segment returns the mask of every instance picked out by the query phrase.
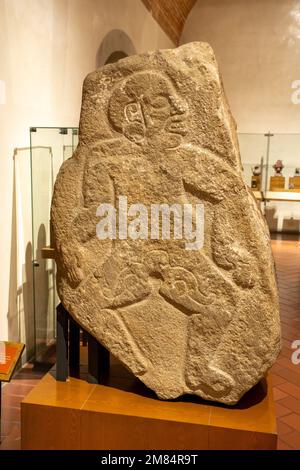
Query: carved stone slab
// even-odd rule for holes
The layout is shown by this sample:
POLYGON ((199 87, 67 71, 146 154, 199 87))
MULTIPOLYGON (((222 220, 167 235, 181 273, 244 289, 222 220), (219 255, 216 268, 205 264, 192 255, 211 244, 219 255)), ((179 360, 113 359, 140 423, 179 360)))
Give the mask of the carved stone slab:
POLYGON ((280 349, 280 332, 277 291, 268 230, 251 192, 243 181, 235 124, 228 107, 214 55, 209 45, 202 43, 191 43, 172 50, 165 50, 129 57, 91 73, 84 81, 79 144, 73 156, 63 164, 57 178, 52 205, 52 227, 56 252, 58 292, 65 307, 76 320, 161 398, 171 399, 186 393, 198 395, 206 399, 232 404, 261 379, 274 362, 280 349), (153 204, 204 204, 204 245, 198 249, 187 250, 183 239, 119 238, 106 240, 97 238, 96 227, 100 217, 95 214, 100 204, 117 205, 122 195, 127 197, 128 205, 142 203, 147 207, 153 204))

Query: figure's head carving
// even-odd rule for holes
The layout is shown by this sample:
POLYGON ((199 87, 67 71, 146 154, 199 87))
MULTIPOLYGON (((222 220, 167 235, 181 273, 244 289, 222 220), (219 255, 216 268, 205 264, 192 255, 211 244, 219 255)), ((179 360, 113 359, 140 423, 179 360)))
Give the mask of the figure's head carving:
POLYGON ((186 131, 184 122, 187 114, 187 105, 185 101, 180 99, 174 87, 169 79, 156 72, 140 72, 123 81, 114 91, 110 99, 108 113, 109 119, 113 128, 124 135, 131 141, 137 144, 142 144, 148 141, 148 139, 159 137, 171 147, 178 145, 186 131))

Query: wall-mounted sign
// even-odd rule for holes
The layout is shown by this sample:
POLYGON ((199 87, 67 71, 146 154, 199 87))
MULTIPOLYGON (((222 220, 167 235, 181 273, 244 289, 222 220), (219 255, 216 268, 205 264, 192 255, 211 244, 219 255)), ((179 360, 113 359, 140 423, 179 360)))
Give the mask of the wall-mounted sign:
POLYGON ((8 342, 4 341, 0 341, 0 381, 8 382, 11 378, 18 361, 24 349, 25 345, 21 343, 8 342))

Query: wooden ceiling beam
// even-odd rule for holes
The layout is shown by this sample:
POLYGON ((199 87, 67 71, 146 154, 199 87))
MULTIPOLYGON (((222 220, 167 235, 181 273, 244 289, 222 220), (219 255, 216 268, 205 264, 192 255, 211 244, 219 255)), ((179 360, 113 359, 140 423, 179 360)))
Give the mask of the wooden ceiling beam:
POLYGON ((196 0, 141 0, 144 4, 151 13, 153 17, 161 27, 174 43, 176 45, 178 45, 181 34, 187 17, 190 11, 196 2, 196 0))

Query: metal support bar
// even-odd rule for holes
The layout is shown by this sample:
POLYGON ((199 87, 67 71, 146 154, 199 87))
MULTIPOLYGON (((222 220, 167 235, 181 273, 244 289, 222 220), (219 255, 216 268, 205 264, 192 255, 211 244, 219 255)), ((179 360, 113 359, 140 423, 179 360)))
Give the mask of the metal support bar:
POLYGON ((68 374, 68 317, 69 315, 61 303, 57 307, 57 348, 56 355, 57 353, 56 374, 56 379, 59 381, 66 381, 68 374))
MULTIPOLYGON (((61 303, 57 308, 57 352, 56 377, 57 381, 66 381, 69 373, 71 377, 80 377, 80 326, 69 314, 65 309, 61 303)), ((108 350, 103 346, 91 335, 83 330, 83 342, 88 343, 88 382, 97 384, 105 381, 109 373, 110 361, 110 355, 108 350)))
POLYGON ((84 329, 82 332, 82 344, 83 346, 87 346, 87 342, 88 336, 87 332, 84 329))
MULTIPOLYGON (((270 131, 264 135, 267 137, 267 144, 266 159, 266 163, 265 182, 265 195, 268 190, 268 178, 269 166, 270 148, 270 138, 274 136, 274 133, 273 135, 270 131)), ((264 199, 264 215, 266 215, 266 202, 264 199)))
POLYGON ((76 321, 73 318, 69 317, 69 376, 78 378, 80 375, 80 328, 76 321))
POLYGON ((88 382, 93 383, 100 384, 107 376, 109 372, 109 364, 110 362, 109 351, 96 340, 92 335, 88 334, 88 382))

